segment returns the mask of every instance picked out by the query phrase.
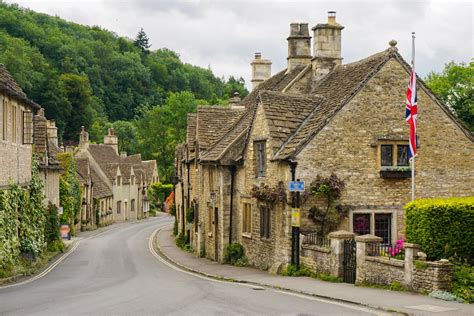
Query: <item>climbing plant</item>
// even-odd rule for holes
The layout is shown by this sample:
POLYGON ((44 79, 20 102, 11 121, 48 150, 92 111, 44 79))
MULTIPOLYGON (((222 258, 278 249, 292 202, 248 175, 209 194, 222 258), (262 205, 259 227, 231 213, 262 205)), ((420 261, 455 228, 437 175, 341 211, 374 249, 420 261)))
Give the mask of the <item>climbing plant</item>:
POLYGON ((309 211, 309 218, 315 222, 320 224, 320 231, 322 235, 327 234, 331 229, 336 228, 338 224, 344 216, 344 213, 341 208, 334 207, 334 202, 339 199, 345 186, 345 182, 334 174, 328 177, 321 177, 319 174, 314 181, 310 185, 310 194, 317 198, 322 199, 322 204, 325 206, 321 208, 316 206, 311 207, 309 211))
POLYGON ((19 247, 20 245, 18 235, 19 220, 18 219, 18 213, 20 202, 21 187, 14 185, 8 190, 0 190, 0 269, 5 269, 15 264, 19 255, 19 247))
POLYGON ((71 234, 74 235, 74 224, 78 222, 82 203, 81 187, 76 174, 76 167, 74 158, 72 153, 62 153, 57 156, 63 170, 64 170, 60 177, 59 190, 60 188, 60 203, 63 208, 63 213, 60 219, 61 224, 69 224, 71 228, 71 234))
POLYGON ((285 203, 287 200, 287 196, 284 184, 281 180, 277 186, 272 187, 266 184, 262 183, 258 186, 254 185, 251 190, 251 196, 262 202, 267 202, 272 204, 276 202, 280 202, 285 203))
POLYGON ((46 220, 45 215, 45 208, 43 204, 45 197, 43 191, 43 183, 40 178, 38 169, 39 165, 36 157, 33 157, 32 162, 32 177, 30 182, 26 189, 22 191, 20 195, 21 203, 21 210, 19 213, 19 228, 20 252, 24 255, 35 258, 42 252, 46 245, 44 233, 46 220))

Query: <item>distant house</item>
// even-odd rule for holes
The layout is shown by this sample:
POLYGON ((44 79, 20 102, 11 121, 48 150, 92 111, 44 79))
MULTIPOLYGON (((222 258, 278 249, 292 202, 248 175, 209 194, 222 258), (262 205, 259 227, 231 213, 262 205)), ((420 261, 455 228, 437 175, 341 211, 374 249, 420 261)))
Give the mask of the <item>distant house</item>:
POLYGON ((0 64, 0 188, 7 187, 12 183, 23 185, 28 183, 31 179, 31 163, 34 139, 33 134, 33 119, 35 114, 41 107, 33 101, 29 99, 16 82, 3 64, 0 64))
POLYGON ((80 134, 79 148, 75 155, 78 175, 83 189, 83 220, 94 222, 101 221, 120 221, 141 219, 148 216, 149 207, 147 189, 152 183, 159 181, 156 161, 142 161, 140 154, 128 156, 125 152, 118 154, 118 139, 111 127, 102 144, 90 144, 88 134, 83 127, 80 134))
MULTIPOLYGON (((388 49, 353 63, 343 65, 341 54, 341 33, 343 28, 331 13, 326 23, 313 27, 313 50, 307 23, 291 23, 288 41, 288 68, 270 76, 271 63, 258 53, 252 63, 254 90, 237 105, 245 109, 233 117, 230 106, 210 115, 206 115, 207 107, 199 108, 197 116, 189 115, 187 142, 176 148, 176 170, 179 181, 176 187, 176 201, 179 219, 184 219, 191 206, 188 201, 196 199, 194 222, 189 232, 183 220, 179 221, 179 230, 190 235, 195 250, 214 260, 222 261, 225 246, 234 241, 243 244, 250 263, 263 268, 289 263, 291 255, 291 195, 286 188, 292 178, 303 180, 308 186, 318 175, 324 177, 334 174, 346 182, 341 198, 336 202, 341 215, 336 229, 349 231, 359 235, 372 234, 382 237, 384 243, 388 244, 403 236, 404 222, 403 206, 410 200, 410 172, 407 153, 409 128, 403 117, 406 91, 410 68, 398 52, 395 41, 390 41, 388 49), (282 185, 286 201, 273 202, 255 197, 254 189, 263 185, 276 189, 282 185)), ((419 123, 418 127, 419 145, 416 173, 416 194, 418 198, 474 195, 474 136, 418 78, 419 123)), ((301 206, 301 232, 320 232, 321 222, 309 218, 310 209, 321 201, 310 197, 301 206)))

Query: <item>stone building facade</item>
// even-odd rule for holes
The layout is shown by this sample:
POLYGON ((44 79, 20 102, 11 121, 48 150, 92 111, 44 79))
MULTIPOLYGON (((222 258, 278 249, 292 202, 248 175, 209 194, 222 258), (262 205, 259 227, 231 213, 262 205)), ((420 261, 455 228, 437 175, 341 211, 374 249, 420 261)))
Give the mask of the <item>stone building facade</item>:
POLYGON ((77 165, 77 173, 83 189, 83 202, 82 219, 91 224, 116 221, 137 220, 148 216, 149 208, 147 190, 152 183, 159 182, 156 160, 142 161, 140 154, 128 156, 125 152, 118 153, 118 139, 112 128, 108 129, 108 134, 104 136, 104 144, 90 144, 87 131, 83 128, 80 134, 79 148, 75 154, 77 165))
MULTIPOLYGON (((178 146, 176 162, 178 177, 182 182, 176 186, 176 202, 183 218, 190 207, 185 201, 191 198, 191 191, 198 189, 198 206, 195 210, 194 223, 197 227, 193 245, 194 249, 212 259, 222 261, 223 251, 230 242, 239 242, 244 246, 250 263, 265 269, 289 263, 291 252, 291 194, 285 190, 294 169, 295 179, 301 179, 308 185, 318 176, 326 177, 334 174, 345 182, 345 188, 336 204, 343 214, 336 228, 360 235, 371 234, 380 236, 384 243, 392 243, 403 236, 404 220, 403 207, 410 199, 410 169, 407 152, 409 126, 403 118, 406 88, 411 69, 398 52, 395 41, 391 41, 387 49, 359 61, 348 64, 342 64, 341 43, 343 26, 337 23, 334 12, 330 12, 327 23, 316 25, 313 29, 312 55, 307 23, 291 24, 288 40, 288 68, 270 77, 269 62, 260 63, 261 54, 251 63, 256 83, 251 93, 237 105, 244 109, 232 120, 228 114, 233 105, 222 109, 222 113, 213 113, 212 120, 206 116, 204 108, 188 118, 188 125, 197 125, 195 129, 188 127, 187 143, 178 146), (271 202, 256 198, 255 189, 262 185, 277 189, 286 199, 271 202), (206 131, 200 131, 198 127, 206 127, 212 139, 206 138, 206 131), (269 76, 262 80, 262 73, 269 76)), ((417 198, 467 196, 474 194, 474 136, 426 87, 418 78, 419 118, 418 122, 419 147, 415 177, 417 198)), ((308 218, 310 209, 322 201, 310 196, 301 206, 301 230, 309 232, 321 230, 321 223, 308 218)), ((180 225, 180 231, 186 231, 184 220, 180 225)))
POLYGON ((0 188, 6 188, 12 183, 23 185, 27 183, 31 180, 31 162, 33 151, 33 118, 36 112, 40 109, 39 105, 29 99, 16 82, 3 64, 0 64, 0 168, 0 188))

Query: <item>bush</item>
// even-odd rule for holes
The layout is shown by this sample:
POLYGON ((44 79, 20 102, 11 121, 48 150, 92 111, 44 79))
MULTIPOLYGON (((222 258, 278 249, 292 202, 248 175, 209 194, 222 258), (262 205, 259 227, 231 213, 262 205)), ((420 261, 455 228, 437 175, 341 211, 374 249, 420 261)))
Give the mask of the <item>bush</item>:
POLYGON ((49 244, 55 241, 60 240, 59 225, 59 221, 58 208, 54 205, 50 203, 49 203, 48 207, 46 211, 47 211, 45 230, 45 238, 48 244, 49 244))
POLYGON ((55 240, 55 241, 48 243, 47 250, 50 252, 58 252, 58 251, 62 253, 64 252, 65 246, 62 240, 55 240))
POLYGON ((444 258, 450 258, 454 257, 463 260, 467 260, 471 266, 474 262, 474 229, 474 197, 467 197, 465 198, 431 199, 423 199, 414 201, 407 204, 405 208, 406 220, 406 236, 408 242, 419 244, 430 260, 438 260, 444 258))
POLYGON ((178 235, 178 222, 176 216, 175 219, 173 229, 173 235, 176 236, 178 235))
POLYGON ((463 265, 455 265, 452 286, 452 290, 455 295, 465 301, 469 303, 474 303, 474 267, 465 264, 463 265))
POLYGON ((309 268, 302 266, 301 266, 299 270, 297 269, 296 265, 288 265, 285 270, 283 270, 281 274, 284 276, 301 276, 316 277, 316 274, 312 272, 309 268))
POLYGON ((233 265, 239 260, 245 257, 245 251, 243 247, 240 243, 233 243, 231 244, 226 246, 225 250, 224 251, 224 261, 233 265))

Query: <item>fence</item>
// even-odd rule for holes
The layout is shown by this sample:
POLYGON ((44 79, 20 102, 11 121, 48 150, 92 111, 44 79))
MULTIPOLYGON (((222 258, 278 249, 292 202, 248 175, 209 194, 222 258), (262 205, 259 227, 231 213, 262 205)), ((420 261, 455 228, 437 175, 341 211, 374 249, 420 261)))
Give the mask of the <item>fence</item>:
POLYGON ((321 236, 316 232, 312 233, 302 233, 303 237, 303 244, 309 245, 313 245, 326 248, 330 248, 330 241, 327 237, 321 236))
POLYGON ((397 259, 404 260, 405 255, 405 251, 403 243, 398 242, 392 245, 388 244, 377 243, 367 244, 367 256, 375 257, 377 256, 397 259))

